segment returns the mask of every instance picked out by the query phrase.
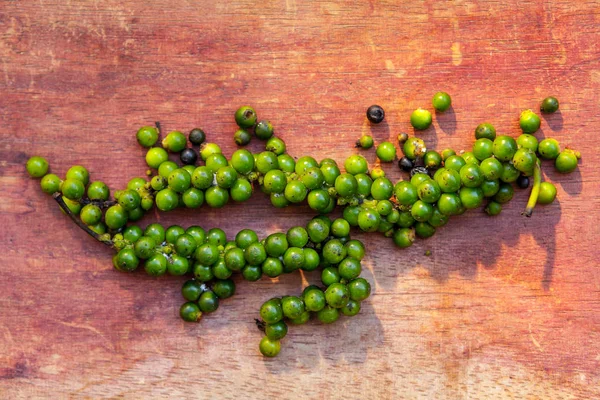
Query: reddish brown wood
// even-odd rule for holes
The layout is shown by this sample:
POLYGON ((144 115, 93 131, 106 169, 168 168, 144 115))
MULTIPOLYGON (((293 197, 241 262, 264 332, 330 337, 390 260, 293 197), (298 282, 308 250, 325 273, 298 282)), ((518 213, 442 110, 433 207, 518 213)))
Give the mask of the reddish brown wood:
MULTIPOLYGON (((600 351, 599 186, 600 2, 584 1, 334 2, 330 1, 224 2, 46 1, 4 1, 0 10, 0 184, 2 188, 0 244, 0 398, 126 397, 275 398, 600 398, 600 351), (520 191, 499 217, 491 219, 475 211, 454 219, 431 239, 401 251, 379 235, 358 235, 368 244, 367 274, 375 293, 357 317, 327 327, 314 323, 292 329, 279 358, 265 361, 256 350, 260 335, 253 323, 260 303, 271 296, 296 293, 317 275, 238 284, 238 294, 198 325, 179 322, 180 279, 120 274, 111 269, 111 252, 80 232, 26 174, 23 165, 29 155, 44 155, 59 175, 75 163, 88 166, 94 178, 107 181, 113 189, 122 187, 130 177, 144 174, 143 150, 133 140, 137 127, 160 120, 167 129, 188 130, 199 125, 230 154, 235 149, 233 112, 239 105, 250 104, 271 121, 293 154, 342 159, 356 150, 351 146, 362 133, 371 132, 379 143, 409 129, 408 116, 415 107, 429 107, 432 94, 439 89, 453 94, 453 110, 435 117, 434 127, 420 134, 433 149, 470 147, 474 126, 483 121, 493 122, 501 133, 517 135, 519 111, 537 107, 543 96, 554 95, 561 100, 561 112, 544 118, 539 136, 551 136, 582 151, 579 171, 563 177, 547 165, 544 178, 557 183, 559 202, 537 210, 530 220, 520 216, 528 194, 520 191), (363 112, 374 102, 386 108, 386 123, 370 128, 363 112)), ((142 221, 223 227, 230 236, 245 226, 263 234, 304 222, 311 214, 305 206, 276 211, 260 193, 249 202, 220 209, 149 216, 142 221)), ((383 166, 395 180, 401 176, 395 165, 383 166)))

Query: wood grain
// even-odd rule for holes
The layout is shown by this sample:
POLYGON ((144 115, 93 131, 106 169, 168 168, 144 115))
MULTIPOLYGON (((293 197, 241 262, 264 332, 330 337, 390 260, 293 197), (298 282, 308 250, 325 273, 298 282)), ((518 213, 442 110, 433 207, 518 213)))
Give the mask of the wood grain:
MULTIPOLYGON (((600 276, 598 244, 600 208, 598 127, 600 123, 600 2, 592 0, 354 2, 314 1, 221 2, 199 1, 3 1, 0 8, 0 183, 3 195, 0 204, 0 398, 300 398, 546 399, 600 398, 600 276), (421 134, 431 148, 468 148, 476 124, 490 120, 504 134, 518 135, 518 114, 552 93, 561 100, 561 112, 544 118, 538 137, 551 136, 582 151, 578 172, 564 177, 545 167, 545 178, 557 184, 559 202, 536 210, 531 220, 520 216, 528 194, 520 191, 497 219, 473 211, 454 219, 433 237, 406 250, 395 249, 390 241, 378 235, 355 234, 368 244, 367 274, 375 293, 357 317, 327 327, 314 323, 292 329, 278 358, 266 361, 256 350, 260 335, 252 323, 260 304, 269 296, 296 293, 317 276, 291 276, 254 283, 239 282, 237 294, 199 324, 185 324, 178 319, 180 279, 120 274, 111 269, 110 252, 81 233, 26 174, 22 165, 30 154, 47 156, 54 172, 62 175, 71 164, 82 164, 115 189, 144 172, 143 153, 132 136, 139 126, 160 120, 167 129, 187 130, 201 125, 229 156, 235 149, 233 111, 241 104, 252 104, 286 142, 291 154, 343 159, 354 151, 353 144, 362 133, 371 132, 378 143, 409 129, 409 113, 418 106, 430 107, 431 95, 439 89, 453 94, 453 111, 435 116, 433 127, 421 134), (374 102, 386 108, 386 124, 369 127, 363 112, 374 102)), ((263 234, 305 222, 312 213, 304 206, 277 211, 258 193, 248 203, 215 210, 148 215, 143 221, 222 227, 230 235, 247 226, 263 234)), ((401 176, 395 165, 383 166, 395 180, 401 176)))

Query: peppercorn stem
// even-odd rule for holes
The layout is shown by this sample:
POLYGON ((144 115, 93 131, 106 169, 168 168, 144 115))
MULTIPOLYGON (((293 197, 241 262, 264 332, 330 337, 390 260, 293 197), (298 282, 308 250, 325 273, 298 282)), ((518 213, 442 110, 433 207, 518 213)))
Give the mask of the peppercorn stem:
POLYGON ((541 171, 540 162, 538 158, 534 167, 533 184, 530 196, 525 210, 522 214, 527 217, 531 217, 534 208, 537 202, 540 190, 541 182, 541 171))
POLYGON ((61 193, 53 193, 53 197, 57 202, 63 211, 69 216, 71 220, 89 235, 98 241, 113 248, 114 244, 112 240, 103 238, 102 236, 97 233, 93 231, 78 218, 70 209, 64 201, 61 193))
POLYGON ((160 142, 161 135, 162 131, 160 122, 158 121, 156 121, 155 124, 155 126, 158 132, 158 138, 157 142, 160 142))
POLYGON ((83 198, 79 200, 79 204, 86 205, 91 204, 97 206, 102 209, 104 209, 108 208, 117 204, 117 202, 113 200, 104 201, 100 200, 95 200, 83 199, 83 198))
POLYGON ((266 326, 265 322, 258 320, 260 319, 255 319, 255 323, 258 329, 263 332, 265 331, 266 326))

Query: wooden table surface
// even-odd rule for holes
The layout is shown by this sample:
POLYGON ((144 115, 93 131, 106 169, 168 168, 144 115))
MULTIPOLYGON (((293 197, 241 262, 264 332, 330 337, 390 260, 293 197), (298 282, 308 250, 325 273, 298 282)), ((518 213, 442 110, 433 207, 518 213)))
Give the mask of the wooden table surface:
MULTIPOLYGON (((324 1, 213 2, 209 1, 3 1, 0 7, 0 188, 0 398, 296 398, 551 399, 600 397, 599 149, 600 103, 600 1, 582 1, 324 1), (582 151, 578 172, 560 176, 546 163, 545 178, 558 186, 558 202, 536 210, 531 220, 520 216, 529 193, 520 190, 499 216, 492 219, 475 210, 453 219, 432 238, 403 251, 378 234, 355 234, 366 243, 365 274, 375 290, 359 315, 327 327, 315 322, 291 329, 278 358, 265 360, 256 349, 261 336, 253 321, 262 302, 273 295, 297 294, 318 275, 293 275, 251 283, 238 280, 238 294, 198 324, 183 323, 178 316, 181 279, 117 273, 111 266, 111 251, 80 232, 26 174, 23 165, 29 155, 45 155, 55 173, 62 174, 73 164, 82 164, 114 190, 145 171, 144 152, 133 139, 138 127, 161 120, 166 130, 201 128, 230 155, 235 149, 233 111, 242 104, 254 105, 260 117, 269 119, 294 156, 334 157, 338 162, 356 151, 352 145, 361 134, 371 132, 378 143, 409 129, 409 112, 420 106, 427 107, 438 89, 452 93, 453 110, 435 117, 433 127, 420 134, 431 148, 469 149, 476 124, 490 120, 502 134, 518 135, 518 112, 537 106, 549 94, 561 100, 560 113, 544 117, 538 137, 551 137, 582 151), (386 108, 386 123, 371 127, 364 116, 367 106, 376 103, 386 108)), ((304 223, 312 214, 306 205, 274 210, 265 196, 257 192, 249 202, 223 208, 147 215, 142 222, 222 227, 230 236, 243 228, 253 228, 261 235, 304 223)), ((383 167, 395 181, 402 176, 394 164, 383 167)), ((255 140, 249 147, 256 152, 261 145, 255 140)), ((373 162, 373 150, 363 153, 373 162)))

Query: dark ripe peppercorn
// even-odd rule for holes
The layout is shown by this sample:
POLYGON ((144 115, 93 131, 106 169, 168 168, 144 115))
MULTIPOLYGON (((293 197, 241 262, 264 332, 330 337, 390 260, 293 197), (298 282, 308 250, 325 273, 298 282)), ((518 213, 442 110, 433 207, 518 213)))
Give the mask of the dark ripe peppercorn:
POLYGON ((198 154, 197 153, 194 149, 190 148, 185 148, 180 154, 180 158, 181 162, 185 165, 195 165, 196 162, 198 158, 198 154))
POLYGON ((529 187, 530 180, 529 177, 522 175, 521 174, 517 180, 517 186, 522 189, 525 189, 529 187))
POLYGON ((371 105, 367 110, 366 114, 369 121, 375 124, 377 124, 383 121, 385 116, 385 114, 383 108, 377 105, 371 105))
POLYGON ((399 168, 406 172, 410 172, 413 169, 414 165, 412 161, 405 156, 401 158, 400 158, 398 162, 398 164, 399 168))
POLYGON ((203 143, 206 139, 206 137, 205 133, 202 129, 198 128, 196 128, 191 130, 188 137, 190 142, 194 145, 199 145, 203 143))
POLYGON ((424 174, 429 175, 429 172, 427 168, 420 166, 416 166, 410 170, 410 175, 411 179, 415 174, 424 174))
POLYGON ((400 133, 399 135, 398 133, 397 139, 400 146, 402 147, 404 143, 408 140, 408 136, 409 137, 407 133, 400 133))
POLYGON ((413 163, 414 167, 425 167, 425 165, 423 157, 417 157, 417 158, 413 160, 413 163))

